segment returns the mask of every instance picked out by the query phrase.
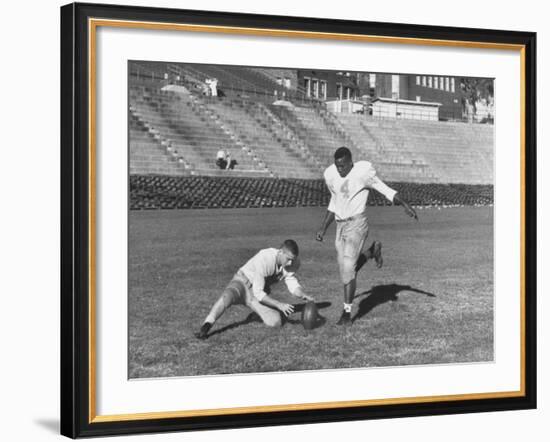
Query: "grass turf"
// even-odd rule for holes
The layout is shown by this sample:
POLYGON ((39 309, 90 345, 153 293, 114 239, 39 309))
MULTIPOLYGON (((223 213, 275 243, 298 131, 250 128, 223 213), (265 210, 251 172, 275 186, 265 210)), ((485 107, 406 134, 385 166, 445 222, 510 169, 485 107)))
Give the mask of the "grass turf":
MULTIPOLYGON (((493 207, 430 209, 419 211, 419 222, 409 219, 399 207, 375 207, 368 210, 370 230, 367 246, 374 238, 383 242, 384 267, 376 269, 373 262, 368 262, 358 275, 352 327, 344 329, 335 324, 341 312, 344 293, 338 275, 333 242, 334 224, 322 243, 315 242, 314 235, 324 214, 324 208, 252 209, 227 209, 130 212, 129 291, 129 377, 134 378, 345 368, 492 361, 493 355, 493 207), (302 265, 299 275, 303 286, 321 304, 320 312, 327 322, 308 332, 300 325, 298 311, 281 329, 271 329, 258 322, 247 322, 249 309, 235 305, 216 322, 207 341, 196 340, 193 335, 235 271, 261 248, 278 246, 285 238, 293 238, 299 243, 302 265)), ((274 286, 273 295, 289 302, 302 303, 286 293, 284 283, 274 286)))

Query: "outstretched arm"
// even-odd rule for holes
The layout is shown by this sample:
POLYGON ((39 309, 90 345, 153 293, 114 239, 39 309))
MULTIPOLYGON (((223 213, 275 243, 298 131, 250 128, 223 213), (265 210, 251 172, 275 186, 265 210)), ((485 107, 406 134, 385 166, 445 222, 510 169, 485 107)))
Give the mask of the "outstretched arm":
POLYGON ((314 301, 313 297, 309 296, 305 291, 299 282, 295 272, 300 268, 300 262, 299 258, 296 258, 289 267, 283 268, 283 278, 290 294, 298 298, 308 301, 314 301))
POLYGON ((405 211, 408 215, 418 221, 418 217, 416 211, 398 194, 400 193, 396 193, 394 196, 393 200, 394 202, 403 206, 405 211))
POLYGON ((293 295, 304 300, 309 301, 314 301, 314 298, 306 294, 302 287, 300 286, 291 294, 293 295))
POLYGON ((372 187, 383 195, 390 201, 396 204, 399 204, 403 206, 406 213, 414 219, 418 220, 417 214, 413 208, 393 189, 388 186, 377 176, 372 176, 369 182, 369 187, 372 187))
POLYGON ((317 231, 316 236, 316 240, 319 241, 323 241, 324 236, 328 228, 333 221, 335 217, 334 213, 330 211, 327 210, 320 229, 317 231))

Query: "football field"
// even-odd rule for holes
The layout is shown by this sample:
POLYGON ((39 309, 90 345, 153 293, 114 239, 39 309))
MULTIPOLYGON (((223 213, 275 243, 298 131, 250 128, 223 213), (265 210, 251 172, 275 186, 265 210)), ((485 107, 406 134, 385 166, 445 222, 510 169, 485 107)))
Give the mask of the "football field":
MULTIPOLYGON (((418 223, 406 216, 401 207, 368 207, 370 229, 367 247, 375 238, 383 243, 384 266, 379 270, 369 261, 358 274, 352 327, 344 328, 335 325, 342 310, 343 292, 338 273, 334 247, 334 223, 329 229, 322 244, 313 240, 326 208, 216 209, 202 210, 130 211, 129 219, 129 377, 133 378, 388 366, 493 361, 493 207, 466 207, 418 210, 418 223), (272 329, 259 322, 248 321, 249 309, 235 305, 215 324, 207 341, 196 340, 193 335, 235 271, 260 249, 278 246, 287 237, 296 240, 300 246, 301 268, 298 276, 307 293, 315 297, 325 322, 309 332, 301 326, 299 312, 294 313, 282 328, 272 329)), ((285 284, 274 286, 273 297, 297 304, 303 303, 286 293, 285 284)))

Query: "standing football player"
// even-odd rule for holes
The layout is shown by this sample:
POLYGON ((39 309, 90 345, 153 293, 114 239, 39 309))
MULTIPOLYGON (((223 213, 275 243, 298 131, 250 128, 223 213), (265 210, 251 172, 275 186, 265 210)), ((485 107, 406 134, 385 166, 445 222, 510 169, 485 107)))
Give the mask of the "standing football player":
POLYGON ((316 234, 316 240, 322 241, 329 225, 336 219, 336 232, 335 245, 340 275, 344 286, 344 301, 343 312, 337 324, 342 325, 351 325, 351 311, 356 289, 356 277, 358 269, 369 259, 374 258, 377 267, 381 267, 383 263, 381 242, 375 241, 363 254, 363 249, 368 233, 368 222, 366 214, 366 205, 370 188, 374 189, 384 195, 388 200, 403 206, 406 213, 417 220, 417 215, 414 209, 393 190, 377 177, 376 172, 371 163, 367 161, 359 161, 353 164, 351 151, 345 147, 339 147, 334 154, 334 164, 328 167, 324 173, 324 178, 331 195, 331 199, 320 229, 316 234))
POLYGON ((306 300, 313 301, 312 297, 306 294, 296 277, 296 272, 300 266, 298 245, 293 239, 286 239, 280 248, 272 248, 262 249, 240 268, 233 277, 211 309, 200 329, 195 335, 198 339, 206 339, 211 328, 218 318, 231 306, 235 304, 245 305, 258 315, 265 324, 271 327, 277 327, 282 325, 281 313, 288 316, 294 312, 294 306, 277 300, 268 294, 272 285, 280 280, 284 280, 289 292, 296 297, 306 300))

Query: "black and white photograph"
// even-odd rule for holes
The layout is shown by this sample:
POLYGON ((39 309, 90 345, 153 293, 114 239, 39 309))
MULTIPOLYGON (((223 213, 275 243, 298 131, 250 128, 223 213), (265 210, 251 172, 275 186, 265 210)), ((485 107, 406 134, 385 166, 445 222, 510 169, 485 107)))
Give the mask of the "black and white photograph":
POLYGON ((481 364, 494 362, 494 239, 495 79, 444 75, 439 72, 378 72, 212 64, 159 61, 128 60, 128 375, 130 379, 450 364, 481 364))

